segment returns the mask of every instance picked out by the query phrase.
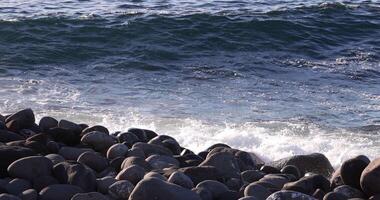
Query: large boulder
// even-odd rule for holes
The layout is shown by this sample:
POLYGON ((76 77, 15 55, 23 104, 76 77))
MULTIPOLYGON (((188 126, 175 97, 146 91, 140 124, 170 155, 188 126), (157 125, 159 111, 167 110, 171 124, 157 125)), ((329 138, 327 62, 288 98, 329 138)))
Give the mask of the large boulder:
POLYGON ((147 178, 149 179, 144 179, 138 183, 129 198, 129 200, 153 200, 151 199, 160 200, 179 200, 177 199, 186 200, 201 200, 201 198, 194 192, 188 189, 182 187, 175 184, 169 183, 156 178, 147 178))
POLYGON ((221 198, 221 196, 229 190, 227 186, 220 182, 212 180, 205 180, 207 181, 203 181, 198 184, 197 184, 196 188, 200 189, 201 188, 205 189, 211 192, 211 195, 213 199, 217 199, 221 198))
POLYGON ((133 165, 137 165, 144 168, 146 171, 150 171, 152 168, 150 164, 143 159, 139 157, 135 157, 131 156, 133 157, 129 157, 125 159, 121 165, 121 169, 124 169, 129 167, 133 165))
POLYGON ((108 160, 99 153, 95 152, 84 152, 79 156, 77 161, 82 164, 86 165, 97 172, 100 172, 104 170, 108 165, 108 160))
POLYGON ((108 159, 113 159, 119 157, 125 156, 126 155, 128 151, 128 147, 124 144, 118 143, 113 145, 107 150, 107 154, 106 154, 108 159))
POLYGON ((48 133, 53 137, 54 141, 61 143, 63 143, 69 146, 74 146, 79 144, 80 142, 80 135, 77 133, 71 130, 58 127, 56 127, 48 130, 47 133, 48 133))
POLYGON ((116 139, 111 136, 105 133, 97 131, 94 131, 92 132, 87 133, 81 138, 81 142, 85 144, 87 144, 91 146, 97 151, 101 152, 105 152, 110 147, 114 144, 116 143, 116 139))
POLYGON ((216 168, 212 166, 193 166, 195 167, 191 167, 181 168, 177 170, 181 172, 182 172, 186 175, 191 178, 191 179, 195 185, 205 180, 223 180, 223 179, 217 168, 216 168))
POLYGON ((109 130, 105 127, 100 125, 94 125, 96 126, 88 127, 83 130, 82 131, 81 135, 85 135, 87 133, 95 131, 102 132, 106 134, 109 134, 109 130))
POLYGON ((8 176, 7 167, 13 162, 21 158, 35 155, 35 153, 32 149, 16 146, 14 146, 0 145, 0 178, 8 176))
POLYGON ((298 155, 285 158, 275 161, 269 164, 269 165, 274 167, 278 169, 282 169, 284 166, 289 165, 294 165, 300 170, 301 174, 306 174, 304 173, 310 172, 318 174, 320 174, 326 177, 330 177, 334 173, 334 169, 331 164, 329 160, 322 154, 318 153, 312 153, 314 154, 304 155, 298 155))
POLYGON ((146 172, 146 171, 144 168, 137 165, 132 165, 120 171, 116 177, 117 180, 127 180, 131 182, 131 183, 135 185, 136 184, 142 179, 143 179, 146 172))
POLYGON ((41 119, 39 123, 39 128, 43 131, 45 132, 52 128, 54 128, 58 126, 58 122, 55 118, 47 116, 42 118, 41 119))
POLYGON ((267 188, 255 182, 250 184, 244 189, 244 196, 252 196, 258 199, 266 199, 271 193, 267 188))
POLYGON ((84 191, 79 187, 74 185, 62 184, 54 184, 56 185, 51 185, 47 187, 40 191, 39 195, 39 199, 42 200, 69 200, 75 195, 79 193, 81 193, 84 191))
POLYGON ((96 177, 94 171, 87 167, 79 163, 73 162, 69 162, 65 161, 67 162, 62 162, 54 166, 53 171, 55 177, 60 183, 67 184, 75 185, 81 188, 82 188, 82 190, 86 192, 90 192, 95 191, 96 187, 96 177))
POLYGON ((330 181, 328 180, 323 176, 314 174, 315 175, 306 176, 294 182, 290 182, 285 184, 282 189, 285 190, 290 190, 300 192, 306 194, 312 195, 313 194, 315 190, 320 189, 324 192, 326 193, 330 191, 331 190, 330 185, 330 181))
POLYGON ((47 158, 43 156, 29 156, 31 157, 27 157, 19 159, 15 161, 8 167, 8 174, 14 177, 26 179, 31 181, 35 178, 46 175, 50 175, 52 171, 53 165, 52 161, 47 158))
POLYGON ((175 167, 178 168, 179 166, 180 165, 178 160, 170 156, 160 155, 151 155, 145 160, 155 169, 162 169, 171 167, 175 167))
POLYGON ((363 171, 361 175, 360 182, 361 187, 364 192, 369 196, 374 196, 372 195, 380 194, 380 158, 378 158, 370 162, 370 163, 363 171))
POLYGON ((224 178, 240 178, 240 170, 235 157, 230 153, 228 152, 218 152, 206 157, 208 158, 206 158, 199 166, 212 166, 216 168, 223 177, 224 178))
POLYGON ((370 162, 370 160, 365 156, 357 156, 357 157, 347 160, 341 165, 340 172, 342 180, 345 185, 349 185, 356 188, 361 189, 360 184, 360 178, 363 171, 367 166, 370 162))
POLYGON ((5 120, 6 125, 8 129, 14 132, 17 132, 22 129, 27 129, 35 125, 35 118, 34 114, 32 110, 28 108, 17 112, 7 117, 5 120))
POLYGON ((6 185, 6 190, 11 194, 18 195, 24 191, 31 188, 31 183, 29 181, 22 179, 16 178, 12 180, 6 185))
POLYGON ((341 185, 343 186, 336 187, 334 190, 334 192, 343 194, 344 195, 348 198, 350 199, 357 198, 365 198, 365 197, 364 193, 360 190, 356 188, 352 187, 348 185, 341 185))
POLYGON ((177 172, 172 173, 168 179, 168 182, 175 184, 176 184, 185 188, 191 189, 195 186, 194 185, 192 181, 188 176, 183 173, 179 171, 175 171, 177 172))
POLYGON ((140 142, 137 142, 131 147, 135 148, 139 148, 143 150, 146 156, 148 156, 156 154, 161 155, 172 156, 173 154, 168 148, 158 145, 153 144, 149 144, 140 142))
POLYGON ((0 142, 5 143, 11 142, 13 141, 17 141, 25 139, 26 138, 24 138, 20 135, 16 133, 5 130, 0 130, 0 142))
POLYGON ((109 186, 108 192, 112 198, 113 197, 115 199, 126 200, 128 199, 134 188, 134 185, 130 182, 126 180, 121 180, 119 181, 118 181, 109 186))
POLYGON ((77 160, 81 154, 85 153, 86 152, 94 152, 93 149, 89 148, 84 148, 70 147, 66 146, 61 148, 60 149, 58 153, 58 154, 64 157, 65 159, 70 160, 77 160))
POLYGON ((100 192, 107 195, 108 191, 109 186, 118 181, 113 177, 111 176, 104 176, 106 177, 98 178, 96 181, 97 185, 97 189, 99 193, 100 192))

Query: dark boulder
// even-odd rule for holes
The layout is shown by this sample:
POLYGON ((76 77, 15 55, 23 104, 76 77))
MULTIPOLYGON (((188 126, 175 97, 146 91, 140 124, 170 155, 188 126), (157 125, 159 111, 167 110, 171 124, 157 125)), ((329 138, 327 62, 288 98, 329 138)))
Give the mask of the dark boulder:
POLYGON ((0 130, 0 142, 4 143, 8 143, 9 142, 21 140, 26 139, 20 135, 16 133, 5 130, 0 130))
POLYGON ((363 171, 370 162, 370 160, 365 156, 357 156, 357 157, 347 160, 341 165, 340 172, 342 180, 345 185, 349 185, 356 188, 360 189, 360 178, 363 171))
POLYGON ((305 155, 301 155, 293 156, 275 161, 269 164, 270 165, 278 169, 282 169, 284 167, 288 165, 293 165, 297 167, 300 171, 302 175, 308 172, 317 173, 315 174, 320 174, 326 177, 330 177, 334 173, 334 169, 329 161, 323 154, 317 153, 312 153, 314 154, 305 155))
POLYGON ((69 146, 74 146, 79 144, 80 142, 80 135, 70 130, 57 127, 56 128, 52 128, 47 131, 53 138, 55 142, 63 143, 69 146))
POLYGON ((34 114, 32 110, 28 108, 17 112, 9 116, 5 119, 5 122, 7 127, 10 131, 17 132, 22 129, 27 129, 35 125, 35 118, 34 114))
POLYGON ((97 151, 102 152, 106 152, 108 149, 110 147, 116 143, 116 139, 109 135, 105 133, 97 131, 93 131, 93 132, 86 133, 86 134, 82 136, 81 141, 83 144, 87 144, 91 146, 97 151))
POLYGON ((156 154, 161 155, 172 156, 173 154, 170 150, 165 147, 159 145, 143 143, 139 142, 133 145, 132 148, 140 148, 145 154, 145 155, 149 157, 150 156, 156 154))
POLYGON ((217 168, 210 166, 193 166, 195 167, 191 167, 181 168, 177 170, 180 171, 184 173, 185 175, 189 176, 195 185, 205 180, 223 180, 222 177, 217 169, 217 168))
POLYGON ((28 148, 16 146, 14 146, 0 145, 0 177, 4 177, 8 176, 7 167, 13 162, 21 158, 35 155, 35 152, 32 150, 28 148))
POLYGON ((348 200, 348 198, 344 195, 340 193, 332 192, 327 193, 324 197, 323 200, 348 200))
POLYGON ((132 192, 134 188, 134 185, 128 181, 126 180, 122 180, 118 181, 109 186, 108 191, 109 195, 115 199, 127 200, 132 192))
POLYGON ((54 128, 58 126, 58 121, 52 117, 45 116, 47 117, 43 117, 40 121, 39 124, 39 128, 43 131, 45 132, 52 128, 54 128))
POLYGON ((206 158, 199 166, 212 166, 216 168, 223 177, 224 178, 240 178, 240 170, 235 157, 230 153, 228 152, 219 152, 211 155, 206 158))
POLYGON ((85 165, 89 167, 97 172, 101 172, 102 171, 106 168, 108 167, 108 160, 99 153, 95 152, 84 152, 78 157, 77 162, 78 162, 85 165))
POLYGON ((79 193, 81 193, 84 191, 79 187, 74 185, 62 184, 54 184, 56 185, 51 185, 41 190, 39 194, 40 200, 71 200, 71 198, 75 195, 79 193))
POLYGON ((213 199, 217 199, 221 197, 221 195, 222 195, 228 191, 229 191, 229 188, 227 186, 220 182, 212 180, 205 180, 207 181, 203 181, 198 184, 197 184, 196 188, 203 188, 211 192, 212 196, 213 199))
POLYGON ((18 195, 22 193, 22 192, 31 188, 32 187, 30 182, 24 179, 14 178, 16 179, 11 180, 6 186, 6 188, 7 192, 14 195, 18 195))
POLYGON ((128 167, 119 172, 117 176, 116 177, 117 180, 127 180, 131 182, 131 183, 135 185, 142 179, 143 179, 146 172, 146 171, 144 168, 137 165, 132 165, 128 167))
POLYGON ((31 181, 36 178, 41 177, 39 176, 51 175, 53 166, 53 164, 51 160, 43 156, 28 156, 30 157, 25 157, 17 160, 12 163, 8 168, 8 174, 14 177, 26 179, 31 181))
POLYGON ((96 187, 96 177, 94 171, 87 167, 79 163, 73 162, 62 162, 56 165, 55 165, 53 169, 53 173, 55 177, 60 183, 64 184, 68 184, 75 185, 81 188, 82 188, 82 190, 86 192, 90 192, 95 191, 96 187))
POLYGON ((380 194, 380 158, 378 158, 370 162, 370 163, 363 171, 361 175, 360 184, 363 191, 369 196, 380 194))
POLYGON ((151 199, 160 200, 201 200, 201 198, 194 192, 188 189, 182 187, 175 184, 169 183, 156 178, 147 178, 149 179, 144 179, 138 183, 129 198, 129 200, 153 200, 151 199))
POLYGON ((81 134, 82 136, 86 134, 87 133, 95 131, 102 132, 106 134, 109 134, 109 130, 105 127, 100 125, 96 125, 94 126, 85 128, 82 132, 81 134))
POLYGON ((130 157, 126 158, 123 162, 121 166, 121 169, 124 169, 129 167, 133 165, 137 165, 144 168, 146 171, 150 171, 152 168, 150 164, 143 159, 139 157, 130 157))
POLYGON ((245 188, 244 193, 245 196, 252 196, 258 199, 266 199, 271 193, 267 188, 257 183, 251 183, 245 188))

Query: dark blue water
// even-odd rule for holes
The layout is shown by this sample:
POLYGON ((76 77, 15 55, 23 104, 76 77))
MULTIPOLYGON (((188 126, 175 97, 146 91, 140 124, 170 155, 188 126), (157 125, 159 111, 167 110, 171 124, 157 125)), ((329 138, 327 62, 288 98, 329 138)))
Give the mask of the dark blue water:
POLYGON ((102 123, 117 131, 132 126, 152 128, 159 132, 174 135, 186 146, 199 150, 214 142, 225 142, 236 147, 264 154, 269 160, 287 155, 314 152, 323 152, 337 164, 349 156, 361 153, 373 156, 380 152, 380 117, 380 1, 278 1, 257 0, 235 1, 211 1, 75 0, 61 0, 51 3, 41 0, 2 0, 0 6, 0 112, 9 112, 30 106, 41 116, 45 114, 88 123, 102 123))

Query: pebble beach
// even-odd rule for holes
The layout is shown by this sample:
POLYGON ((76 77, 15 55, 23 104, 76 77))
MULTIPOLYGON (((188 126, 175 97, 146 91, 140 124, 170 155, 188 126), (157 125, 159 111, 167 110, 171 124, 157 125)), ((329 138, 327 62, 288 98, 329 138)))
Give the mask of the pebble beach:
POLYGON ((7 115, 0 115, 0 200, 341 200, 380 199, 380 158, 370 160, 364 153, 345 161, 335 170, 326 156, 320 153, 293 156, 267 162, 260 159, 265 152, 248 152, 232 148, 227 144, 217 143, 198 153, 181 145, 171 136, 145 129, 133 128, 124 131, 110 132, 105 125, 86 124, 45 116, 38 122, 32 109, 26 109, 7 115))

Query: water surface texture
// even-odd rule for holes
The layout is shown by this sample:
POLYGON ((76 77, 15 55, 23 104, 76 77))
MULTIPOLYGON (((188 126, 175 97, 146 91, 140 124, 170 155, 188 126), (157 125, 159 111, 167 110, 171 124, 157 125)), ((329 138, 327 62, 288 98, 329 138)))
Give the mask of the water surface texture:
POLYGON ((100 123, 109 127, 113 131, 136 127, 151 128, 159 133, 173 135, 185 146, 199 151, 216 142, 224 142, 234 147, 257 153, 269 161, 291 155, 318 152, 326 153, 335 166, 352 155, 365 154, 372 158, 380 154, 380 74, 380 1, 264 0, 205 1, 183 0, 63 0, 48 1, 40 0, 1 0, 0 8, 0 113, 8 113, 27 107, 33 108, 39 117, 46 115, 92 124, 100 123))

